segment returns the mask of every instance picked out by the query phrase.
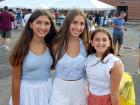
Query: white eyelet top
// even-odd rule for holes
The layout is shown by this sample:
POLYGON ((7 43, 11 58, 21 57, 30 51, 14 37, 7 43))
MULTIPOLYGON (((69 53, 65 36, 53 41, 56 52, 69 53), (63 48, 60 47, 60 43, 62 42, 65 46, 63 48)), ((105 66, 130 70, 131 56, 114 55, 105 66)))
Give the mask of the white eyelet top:
POLYGON ((120 59, 112 54, 107 55, 104 59, 103 62, 101 62, 99 57, 98 59, 95 54, 92 54, 88 56, 86 64, 86 68, 87 78, 89 82, 89 89, 91 93, 99 96, 101 95, 105 95, 110 94, 110 72, 113 67, 115 62, 118 61, 120 61, 122 63, 120 59))

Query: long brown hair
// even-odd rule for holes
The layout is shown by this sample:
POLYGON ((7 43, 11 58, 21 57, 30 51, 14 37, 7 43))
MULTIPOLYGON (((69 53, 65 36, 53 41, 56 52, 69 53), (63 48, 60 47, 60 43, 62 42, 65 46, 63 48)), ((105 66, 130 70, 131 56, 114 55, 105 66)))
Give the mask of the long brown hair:
MULTIPOLYGON (((92 32, 90 40, 94 40, 92 39, 94 38, 96 34, 101 32, 106 34, 108 37, 110 42, 110 46, 105 52, 103 55, 103 57, 101 59, 102 62, 104 58, 110 53, 114 54, 114 52, 112 40, 111 36, 109 32, 102 28, 100 28, 96 29, 96 30, 92 32)), ((96 53, 96 52, 95 48, 90 44, 92 43, 90 43, 88 51, 88 55, 91 54, 96 53)))
POLYGON ((58 45, 57 55, 56 62, 64 55, 67 50, 68 46, 68 41, 70 32, 69 31, 70 25, 75 17, 75 16, 79 15, 84 17, 85 23, 85 27, 84 31, 80 36, 80 37, 83 41, 84 43, 88 42, 88 27, 85 14, 84 13, 84 12, 79 9, 73 9, 69 10, 67 14, 61 27, 56 36, 57 36, 54 42, 55 43, 59 44, 58 45))
MULTIPOLYGON (((33 37, 33 31, 30 27, 30 23, 31 23, 37 18, 40 16, 44 16, 44 15, 48 17, 51 23, 51 27, 49 33, 45 36, 44 41, 45 39, 45 42, 50 49, 51 49, 51 42, 54 37, 56 34, 57 30, 54 24, 51 16, 49 12, 50 11, 44 10, 42 10, 38 9, 34 11, 28 20, 23 30, 19 39, 16 43, 12 51, 11 52, 11 56, 10 54, 9 60, 11 65, 20 65, 22 64, 25 57, 29 51, 29 46, 31 41, 33 37)), ((52 56, 52 51, 51 54, 52 56)))

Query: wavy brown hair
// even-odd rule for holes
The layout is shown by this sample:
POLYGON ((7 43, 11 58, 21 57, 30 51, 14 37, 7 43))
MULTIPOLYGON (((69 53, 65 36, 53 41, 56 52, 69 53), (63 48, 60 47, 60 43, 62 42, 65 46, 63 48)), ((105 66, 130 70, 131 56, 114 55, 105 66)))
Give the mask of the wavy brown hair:
MULTIPOLYGON (((102 28, 99 28, 97 29, 91 33, 91 37, 90 40, 93 40, 96 34, 101 32, 106 34, 108 37, 110 42, 110 46, 105 52, 103 55, 103 57, 101 59, 102 62, 104 58, 110 53, 114 54, 114 52, 112 40, 110 33, 106 30, 102 28)), ((92 43, 90 43, 88 51, 88 55, 91 54, 96 53, 96 52, 95 48, 90 44, 92 43)))
POLYGON ((61 27, 60 28, 60 29, 57 34, 55 40, 53 42, 58 44, 57 56, 56 61, 56 62, 64 55, 68 48, 68 41, 70 33, 69 31, 70 25, 75 17, 75 16, 79 15, 84 17, 85 22, 85 26, 84 31, 80 36, 80 37, 83 41, 85 43, 89 41, 88 38, 88 27, 85 14, 84 13, 84 12, 79 9, 72 9, 70 10, 69 10, 67 14, 61 27))
POLYGON ((49 18, 51 25, 51 27, 49 33, 45 36, 44 41, 45 39, 45 42, 49 48, 51 52, 51 56, 52 54, 51 46, 52 44, 52 40, 56 34, 57 30, 53 22, 50 12, 46 10, 45 10, 38 9, 34 11, 28 20, 25 26, 25 27, 22 32, 19 39, 16 43, 12 51, 11 52, 11 56, 10 54, 9 60, 11 65, 20 65, 22 64, 25 57, 29 51, 29 49, 30 43, 33 37, 33 31, 30 27, 30 23, 31 23, 40 16, 47 16, 49 18))

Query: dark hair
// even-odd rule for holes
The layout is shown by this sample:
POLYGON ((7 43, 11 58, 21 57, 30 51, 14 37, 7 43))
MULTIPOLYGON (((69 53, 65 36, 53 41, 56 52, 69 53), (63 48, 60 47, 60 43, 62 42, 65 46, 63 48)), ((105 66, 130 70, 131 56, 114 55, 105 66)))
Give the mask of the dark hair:
POLYGON ((122 14, 126 14, 126 12, 125 11, 121 11, 120 14, 121 15, 122 14))
POLYGON ((68 46, 68 41, 70 32, 69 31, 70 25, 75 17, 75 16, 79 15, 84 17, 85 23, 85 27, 84 31, 80 36, 80 37, 83 41, 84 43, 88 42, 88 28, 86 20, 86 16, 85 16, 84 12, 79 9, 72 9, 70 10, 69 10, 67 14, 61 27, 60 28, 60 29, 54 42, 55 44, 57 41, 58 45, 57 57, 56 60, 57 58, 56 62, 62 57, 67 50, 68 46))
POLYGON ((4 9, 6 11, 8 11, 8 6, 4 6, 3 10, 4 9))
POLYGON ((51 27, 49 33, 45 36, 44 41, 45 39, 45 42, 49 48, 51 52, 51 56, 52 54, 52 44, 51 42, 54 37, 56 34, 57 30, 54 24, 51 16, 49 12, 50 11, 45 10, 41 10, 37 9, 39 10, 35 10, 30 17, 27 22, 23 30, 19 39, 15 45, 11 53, 10 58, 10 64, 13 65, 19 65, 23 63, 23 60, 25 56, 26 56, 29 51, 29 46, 31 41, 33 37, 33 31, 30 27, 30 23, 31 23, 40 16, 47 16, 49 18, 51 25, 51 27))
MULTIPOLYGON (((110 46, 105 52, 103 55, 103 57, 101 59, 102 62, 104 58, 110 53, 114 54, 114 52, 112 40, 111 36, 109 32, 102 28, 99 28, 97 29, 91 33, 91 37, 90 40, 94 40, 93 39, 97 33, 101 33, 99 32, 105 33, 108 37, 110 41, 110 46)), ((96 53, 96 51, 94 47, 92 47, 91 43, 90 43, 88 51, 88 55, 94 53, 96 53)))

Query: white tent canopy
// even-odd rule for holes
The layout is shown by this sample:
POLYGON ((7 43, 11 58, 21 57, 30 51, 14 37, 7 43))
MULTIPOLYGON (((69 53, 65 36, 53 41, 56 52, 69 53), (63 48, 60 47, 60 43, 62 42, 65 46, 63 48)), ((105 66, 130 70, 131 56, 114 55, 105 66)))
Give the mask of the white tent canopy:
POLYGON ((110 5, 97 0, 5 0, 1 2, 0 1, 0 6, 3 7, 3 6, 7 6, 11 8, 22 8, 35 9, 39 8, 46 9, 50 8, 61 9, 66 9, 79 8, 89 10, 111 10, 115 9, 115 7, 110 5))
POLYGON ((90 10, 114 10, 115 8, 115 7, 110 5, 97 0, 57 0, 59 1, 52 5, 52 8, 61 9, 67 9, 78 8, 90 10))
MULTIPOLYGON (((24 2, 18 4, 17 6, 16 4, 16 7, 21 8, 36 9, 39 8, 45 9, 48 9, 49 7, 49 2, 46 2, 47 0, 21 0, 24 2)), ((48 0, 49 1, 51 0, 48 0)))
POLYGON ((23 1, 21 0, 16 1, 18 0, 5 0, 0 2, 0 7, 8 6, 8 7, 12 8, 19 4, 19 3, 23 1))
POLYGON ((59 0, 22 0, 27 2, 25 2, 25 3, 17 5, 17 7, 25 8, 34 9, 39 9, 37 8, 44 9, 50 9, 52 5, 57 4, 55 3, 59 0))
POLYGON ((0 6, 3 7, 3 6, 7 6, 11 8, 20 8, 35 9, 39 8, 43 9, 47 9, 54 4, 56 4, 54 3, 58 1, 56 0, 5 0, 1 2, 0 1, 0 6))

